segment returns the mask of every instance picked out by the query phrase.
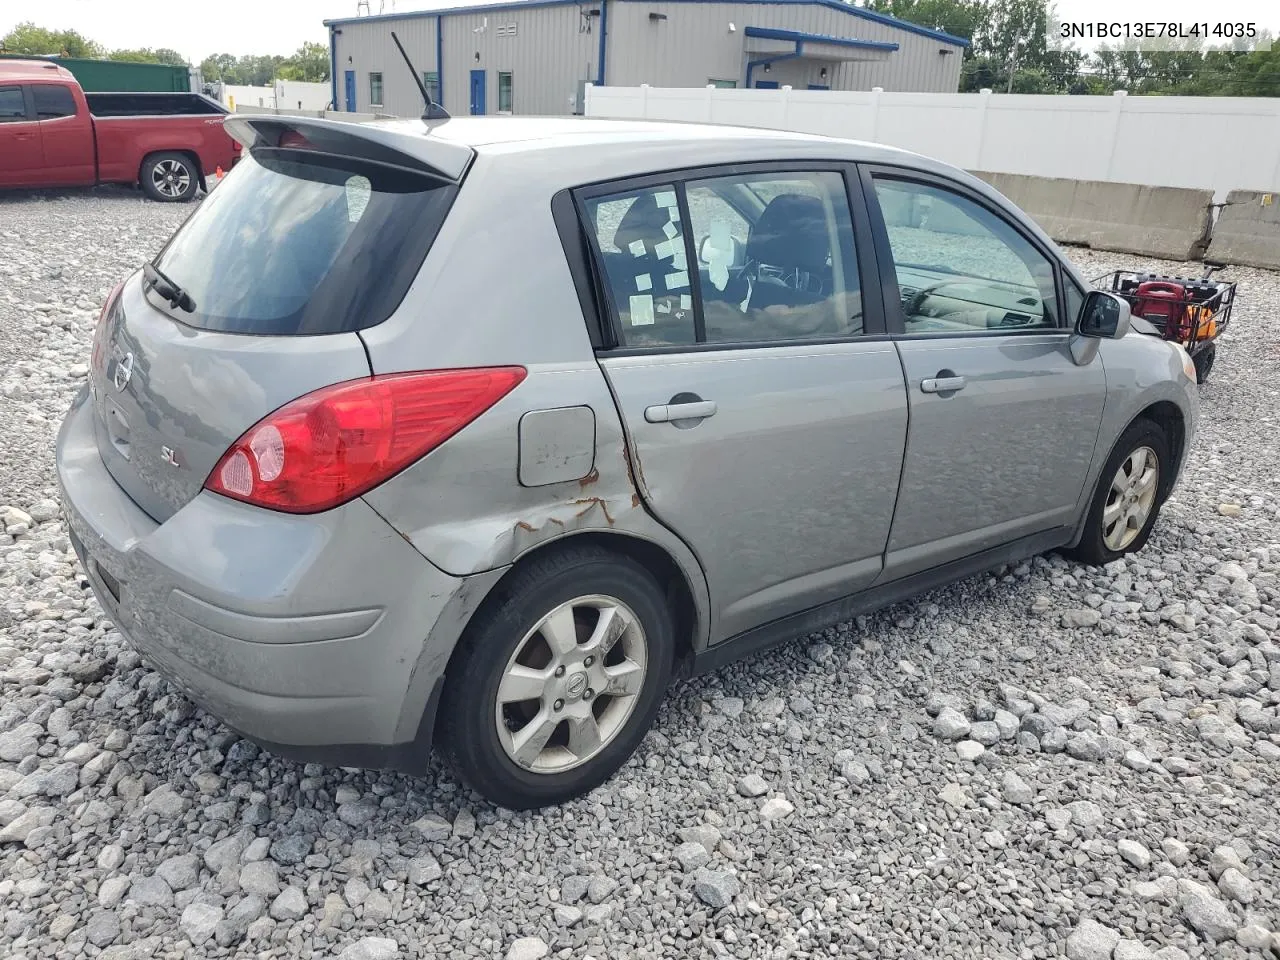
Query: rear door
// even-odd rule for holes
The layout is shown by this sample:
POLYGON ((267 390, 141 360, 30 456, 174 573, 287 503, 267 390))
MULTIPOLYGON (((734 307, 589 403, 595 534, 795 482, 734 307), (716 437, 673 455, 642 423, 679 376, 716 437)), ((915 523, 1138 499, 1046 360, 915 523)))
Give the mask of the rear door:
POLYGON ((883 279, 886 315, 906 373, 911 425, 898 503, 887 553, 884 580, 903 576, 1024 537, 1074 524, 1097 439, 1107 384, 1101 359, 1077 367, 1070 352, 1071 325, 1064 321, 1056 257, 982 196, 956 183, 897 168, 876 168, 863 171, 883 279))
POLYGON ((190 299, 176 306, 174 293, 136 273, 112 303, 96 336, 90 378, 99 449, 108 470, 141 508, 161 522, 197 495, 213 467, 232 442, 270 411, 321 386, 367 376, 371 373, 358 330, 383 321, 396 308, 421 264, 452 201, 457 184, 417 160, 320 125, 300 134, 275 121, 263 127, 262 139, 188 219, 155 260, 154 266, 190 299))
POLYGON ((87 109, 77 110, 77 104, 71 88, 64 83, 33 83, 30 88, 34 111, 40 130, 43 160, 47 184, 53 186, 79 186, 93 184, 96 179, 95 146, 92 120, 87 109))
POLYGON ((689 544, 703 565, 711 593, 713 642, 779 617, 846 595, 877 577, 890 526, 906 435, 907 407, 902 371, 892 344, 884 336, 878 297, 863 298, 863 275, 872 276, 861 196, 851 210, 844 169, 838 165, 787 165, 724 168, 595 187, 577 197, 596 257, 610 319, 600 360, 622 415, 635 462, 636 479, 651 510, 689 544))
POLYGON ((29 102, 29 95, 22 84, 0 84, 0 187, 16 187, 40 183, 43 161, 39 125, 35 120, 29 102))

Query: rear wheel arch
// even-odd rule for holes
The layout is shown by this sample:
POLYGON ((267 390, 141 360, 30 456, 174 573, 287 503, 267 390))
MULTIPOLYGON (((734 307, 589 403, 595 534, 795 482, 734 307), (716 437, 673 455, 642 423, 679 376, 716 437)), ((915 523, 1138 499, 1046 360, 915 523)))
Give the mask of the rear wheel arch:
MULTIPOLYGON (((471 617, 445 668, 434 738, 465 783, 501 806, 524 810, 578 796, 607 779, 630 757, 651 725, 664 698, 671 671, 679 659, 675 631, 679 608, 670 599, 679 586, 658 576, 638 557, 628 536, 598 537, 570 536, 530 552, 504 573, 471 617), (494 731, 494 701, 510 663, 498 671, 509 651, 513 659, 526 642, 519 637, 527 624, 535 624, 579 594, 582 600, 620 603, 642 626, 642 686, 623 695, 637 697, 621 727, 613 731, 592 756, 584 757, 573 745, 573 720, 569 719, 569 748, 583 759, 574 768, 535 770, 522 760, 518 766, 501 734, 510 718, 500 712, 498 731, 494 731)), ((545 732, 535 749, 541 750, 548 730, 553 737, 564 734, 563 722, 552 713, 546 689, 529 699, 542 698, 541 712, 525 719, 545 732)), ((591 699, 591 691, 565 687, 553 708, 570 718, 572 709, 591 699)), ((592 666, 579 658, 569 669, 592 666)), ((564 677, 563 665, 554 676, 564 677)), ((572 661, 573 652, 560 652, 572 661)))
POLYGON ((664 587, 671 608, 675 638, 676 674, 686 661, 691 661, 696 648, 695 639, 699 633, 699 616, 691 583, 678 562, 664 547, 650 540, 620 532, 585 531, 564 536, 535 546, 523 553, 490 592, 489 597, 497 595, 505 581, 528 564, 562 551, 592 547, 628 558, 640 564, 664 587))
MULTIPOLYGON (((590 531, 561 537, 533 547, 521 555, 487 591, 467 622, 474 620, 489 606, 501 602, 506 593, 504 587, 531 565, 563 553, 584 548, 596 549, 630 559, 641 565, 664 588, 672 616, 675 642, 673 676, 683 675, 683 669, 691 664, 696 651, 695 639, 698 635, 700 620, 691 584, 677 561, 665 548, 651 541, 627 534, 590 531)), ((467 643, 466 627, 449 657, 445 675, 459 658, 463 645, 467 643)))

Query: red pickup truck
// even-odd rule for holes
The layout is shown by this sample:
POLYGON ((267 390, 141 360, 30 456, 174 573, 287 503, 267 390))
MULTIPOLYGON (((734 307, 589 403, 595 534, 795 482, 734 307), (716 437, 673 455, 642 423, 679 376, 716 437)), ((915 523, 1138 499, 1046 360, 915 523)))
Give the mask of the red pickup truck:
POLYGON ((191 200, 218 167, 228 171, 240 155, 240 146, 221 127, 227 110, 210 98, 188 93, 85 93, 70 72, 51 61, 35 60, 0 60, 0 188, 74 187, 106 183, 139 184, 152 199, 168 202, 191 200))

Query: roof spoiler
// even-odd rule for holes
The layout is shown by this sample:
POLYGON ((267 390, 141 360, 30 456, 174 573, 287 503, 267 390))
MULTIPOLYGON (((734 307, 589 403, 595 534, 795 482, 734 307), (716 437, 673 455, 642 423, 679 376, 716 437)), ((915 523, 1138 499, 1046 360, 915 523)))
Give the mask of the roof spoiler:
POLYGON ((407 132, 381 125, 282 115, 238 115, 229 116, 224 122, 224 130, 248 150, 259 148, 291 148, 308 149, 333 156, 346 156, 417 171, 456 182, 463 177, 475 153, 466 145, 423 135, 421 131, 407 132), (305 137, 305 146, 296 141, 305 137))
POLYGON ((439 104, 434 102, 422 79, 421 75, 414 66, 395 32, 391 31, 391 37, 408 67, 415 82, 422 95, 425 107, 421 117, 422 121, 446 120, 451 118, 450 114, 439 104))

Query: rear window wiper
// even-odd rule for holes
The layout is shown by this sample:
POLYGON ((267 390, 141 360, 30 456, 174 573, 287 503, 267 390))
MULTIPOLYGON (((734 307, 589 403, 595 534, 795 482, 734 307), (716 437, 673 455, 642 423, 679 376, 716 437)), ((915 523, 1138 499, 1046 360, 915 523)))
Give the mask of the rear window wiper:
POLYGON ((150 262, 144 264, 143 269, 145 279, 158 294, 173 306, 189 313, 195 312, 196 303, 184 289, 174 282, 150 262))

